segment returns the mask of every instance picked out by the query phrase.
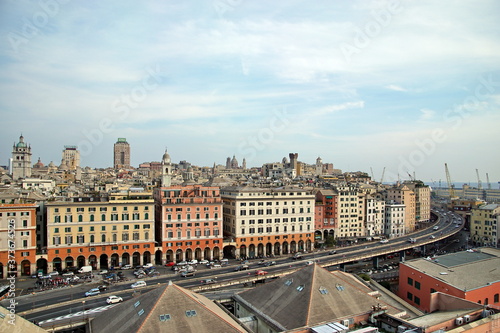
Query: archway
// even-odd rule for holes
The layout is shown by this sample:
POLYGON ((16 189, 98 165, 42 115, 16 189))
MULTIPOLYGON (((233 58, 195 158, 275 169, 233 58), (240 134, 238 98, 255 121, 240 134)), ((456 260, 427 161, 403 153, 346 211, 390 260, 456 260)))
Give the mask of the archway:
POLYGON ((180 262, 184 260, 183 255, 183 253, 181 249, 177 249, 175 254, 176 262, 180 262))
POLYGON ((246 258, 247 256, 247 247, 245 245, 241 245, 240 250, 240 258, 246 258))
POLYGON ((111 255, 111 268, 115 268, 119 266, 119 255, 116 253, 115 253, 111 255))
POLYGON ((69 256, 67 258, 66 256, 65 262, 65 266, 66 268, 73 267, 74 265, 74 261, 73 257, 69 256))
POLYGON ((202 259, 202 250, 200 248, 196 248, 195 251, 195 259, 199 261, 202 259))
POLYGON ((53 259, 53 269, 56 271, 61 272, 62 270, 62 259, 58 257, 57 257, 53 259))
POLYGON ((132 256, 132 266, 135 267, 139 265, 140 265, 140 258, 141 256, 139 252, 134 252, 132 256))
POLYGON ((77 259, 77 267, 80 268, 84 266, 85 266, 85 257, 83 256, 78 256, 77 259))
POLYGON ((251 258, 254 258, 256 255, 256 251, 255 246, 254 244, 250 244, 249 247, 249 252, 248 256, 251 258))
POLYGON ((211 261, 212 260, 212 256, 211 249, 207 247, 204 250, 204 259, 207 260, 211 261))
MULTIPOLYGON (((104 254, 102 254, 99 259, 99 265, 100 269, 108 269, 108 255, 104 254)), ((97 266, 97 258, 93 255, 89 257, 89 262, 92 267, 97 266)), ((98 267, 94 268, 97 269, 97 268, 98 267)))
POLYGON ((298 251, 303 251, 305 250, 304 245, 304 243, 301 239, 298 243, 298 251))
POLYGON ((185 254, 186 255, 185 260, 190 261, 193 259, 193 253, 192 249, 186 249, 185 254))
POLYGON ((173 250, 167 250, 166 255, 166 260, 168 264, 168 262, 172 262, 176 261, 175 258, 173 250))
POLYGON ((130 264, 130 254, 126 252, 122 254, 122 265, 125 265, 130 264))
POLYGON ((259 243, 257 247, 257 256, 262 257, 260 256, 264 256, 264 245, 261 243, 259 243))
POLYGON ((265 252, 266 256, 272 255, 273 253, 273 247, 271 243, 267 243, 266 246, 265 252))
POLYGON ((307 239, 306 242, 305 247, 307 250, 308 251, 312 251, 312 243, 310 239, 307 239))
POLYGON ((223 248, 223 254, 224 258, 233 259, 235 258, 235 254, 236 248, 234 245, 228 245, 223 248))
POLYGON ((145 251, 143 254, 143 264, 146 264, 151 263, 151 253, 149 251, 145 251))
MULTIPOLYGON (((325 229, 322 234, 322 239, 326 240, 328 238, 329 232, 329 231, 325 229)), ((320 231, 316 231, 315 234, 315 239, 318 240, 318 236, 317 238, 318 233, 320 234, 319 236, 321 237, 321 233, 320 231)))
POLYGON ((31 276, 31 264, 29 260, 23 260, 21 263, 21 275, 31 276))
POLYGON ((282 243, 282 253, 284 254, 288 254, 290 253, 288 241, 287 243, 286 241, 282 243))
POLYGON ((281 244, 278 242, 277 241, 274 245, 274 255, 278 256, 281 255, 281 244))
POLYGON ((213 253, 214 259, 223 259, 221 258, 220 257, 220 252, 221 252, 219 247, 214 247, 213 249, 213 253))
MULTIPOLYGON (((161 250, 157 250, 155 253, 155 264, 158 265, 163 265, 164 263, 162 261, 162 254, 163 254, 161 250)), ((167 263, 166 261, 165 264, 167 263)))
POLYGON ((296 243, 295 241, 291 241, 290 246, 290 252, 293 253, 297 252, 297 248, 296 243))
POLYGON ((44 274, 47 274, 48 272, 48 263, 46 259, 44 258, 41 258, 36 261, 37 270, 38 271, 42 270, 44 274))
POLYGON ((4 278, 3 267, 3 263, 0 263, 0 279, 3 279, 4 278))

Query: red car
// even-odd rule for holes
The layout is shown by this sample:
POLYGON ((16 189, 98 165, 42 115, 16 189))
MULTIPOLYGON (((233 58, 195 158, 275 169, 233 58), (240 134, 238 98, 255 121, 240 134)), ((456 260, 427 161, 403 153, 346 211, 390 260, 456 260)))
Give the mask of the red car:
POLYGON ((165 266, 170 267, 170 266, 174 266, 175 264, 175 262, 167 262, 169 263, 165 264, 165 266))
POLYGON ((268 273, 267 271, 259 270, 255 272, 255 275, 260 276, 262 276, 268 274, 268 273))

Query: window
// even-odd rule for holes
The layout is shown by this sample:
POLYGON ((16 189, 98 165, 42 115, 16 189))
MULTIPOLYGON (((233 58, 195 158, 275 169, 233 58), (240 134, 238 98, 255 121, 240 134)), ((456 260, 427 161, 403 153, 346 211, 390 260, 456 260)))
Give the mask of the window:
POLYGON ((83 216, 82 215, 78 215, 78 222, 82 222, 83 220, 83 216))
POLYGON ((107 235, 103 234, 101 236, 101 242, 105 242, 106 240, 106 236, 107 235))
POLYGON ((421 286, 420 282, 416 281, 415 282, 415 288, 419 290, 420 290, 421 286))
POLYGON ((129 239, 129 234, 127 233, 122 233, 122 241, 128 241, 129 239))
POLYGON ((420 298, 416 296, 415 296, 414 300, 415 304, 420 305, 420 298))
POLYGON ((407 292, 407 299, 411 301, 413 300, 413 294, 409 292, 407 292))
POLYGON ((409 277, 408 276, 408 280, 407 281, 409 285, 413 286, 413 279, 409 277))
POLYGON ((90 235, 90 243, 94 243, 95 241, 95 236, 94 235, 90 235))
POLYGON ((494 295, 494 303, 498 303, 499 301, 499 294, 498 293, 494 295))
POLYGON ((54 233, 59 233, 59 228, 54 228, 54 233))
POLYGON ((107 215, 103 214, 101 216, 101 221, 106 221, 106 216, 107 215))

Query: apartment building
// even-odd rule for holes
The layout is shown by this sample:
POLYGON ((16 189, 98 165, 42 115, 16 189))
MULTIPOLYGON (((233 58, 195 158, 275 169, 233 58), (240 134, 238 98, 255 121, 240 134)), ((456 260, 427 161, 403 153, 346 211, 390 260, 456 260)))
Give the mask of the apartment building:
POLYGON ((470 232, 472 241, 476 244, 482 246, 486 245, 497 246, 499 241, 498 232, 498 227, 500 220, 500 204, 488 204, 475 208, 471 208, 471 225, 470 232))
POLYGON ((406 222, 406 205, 402 204, 391 202, 385 204, 385 217, 384 234, 389 238, 400 237, 406 234, 405 220, 406 222))
MULTIPOLYGON (((405 205, 405 220, 404 227, 405 227, 404 234, 409 233, 415 231, 416 221, 416 199, 415 192, 408 187, 404 184, 399 184, 389 188, 385 192, 385 196, 386 202, 393 202, 399 204, 405 205)), ((430 215, 430 209, 429 211, 429 217, 430 215)))
POLYGON ((335 187, 334 190, 337 194, 337 237, 344 238, 354 238, 364 236, 364 222, 359 219, 359 201, 357 188, 349 185, 335 187))
POLYGON ((151 194, 139 191, 129 191, 122 193, 114 193, 102 201, 96 198, 75 198, 71 201, 50 202, 46 204, 47 214, 47 242, 48 270, 61 270, 67 267, 91 265, 95 269, 100 269, 119 266, 127 264, 138 265, 152 262, 152 256, 155 250, 154 235, 154 201, 151 194))
POLYGON ((0 279, 4 279, 11 276, 29 275, 34 273, 36 269, 36 211, 38 206, 35 204, 0 204, 0 279))
POLYGON ((365 211, 365 233, 367 237, 379 236, 384 234, 385 220, 385 202, 381 194, 369 194, 366 196, 365 211))
POLYGON ((253 187, 227 187, 220 190, 223 202, 224 222, 224 236, 229 242, 225 243, 225 251, 229 252, 236 257, 251 257, 286 254, 307 250, 312 250, 314 239, 314 208, 315 196, 310 192, 302 189, 292 188, 266 189, 253 187))
POLYGON ((416 181, 408 181, 404 183, 407 187, 415 193, 415 219, 416 223, 425 223, 430 221, 431 200, 430 195, 430 187, 424 184, 423 182, 415 180, 416 181))
POLYGON ((336 221, 337 199, 337 194, 335 191, 328 189, 323 189, 316 191, 315 196, 315 240, 324 240, 328 237, 335 237, 335 229, 337 228, 336 221))
POLYGON ((193 184, 191 185, 178 185, 156 188, 154 192, 156 224, 156 241, 162 247, 156 252, 161 251, 161 257, 162 263, 195 259, 199 260, 204 259, 210 260, 215 259, 222 259, 223 236, 222 231, 222 202, 219 188, 193 184))

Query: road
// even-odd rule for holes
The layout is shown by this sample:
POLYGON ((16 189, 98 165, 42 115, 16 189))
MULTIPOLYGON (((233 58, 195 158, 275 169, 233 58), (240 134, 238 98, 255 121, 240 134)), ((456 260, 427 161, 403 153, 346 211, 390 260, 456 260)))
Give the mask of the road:
MULTIPOLYGON (((333 255, 329 255, 327 250, 304 254, 301 260, 291 260, 290 256, 271 259, 277 262, 276 266, 263 267, 257 264, 258 260, 251 261, 249 271, 235 272, 234 269, 238 262, 232 259, 229 266, 220 268, 210 269, 203 267, 199 268, 194 278, 183 278, 166 268, 159 268, 161 274, 159 277, 146 279, 148 286, 134 291, 130 286, 133 281, 111 285, 108 290, 98 295, 86 298, 83 293, 98 285, 77 286, 17 297, 16 312, 29 320, 43 321, 51 318, 75 314, 84 315, 85 310, 99 309, 107 305, 106 298, 111 295, 119 296, 126 300, 152 289, 161 284, 171 281, 185 288, 200 287, 200 280, 208 278, 216 279, 219 284, 241 283, 241 279, 255 278, 255 271, 262 268, 271 275, 277 275, 284 271, 289 271, 303 266, 305 261, 312 260, 325 267, 351 262, 355 260, 370 258, 380 253, 391 253, 398 252, 405 248, 409 249, 426 244, 430 244, 460 231, 463 226, 463 221, 451 213, 446 213, 438 211, 433 211, 438 215, 439 219, 435 225, 438 229, 428 228, 400 238, 391 240, 386 244, 371 242, 336 249, 337 253, 333 255), (407 240, 411 237, 417 240, 415 244, 410 244, 407 240), (459 222, 458 228, 453 222, 459 222), (432 234, 436 239, 431 239, 432 234)), ((8 300, 3 300, 0 304, 6 307, 8 300)), ((126 273, 131 276, 131 270, 126 273)))

